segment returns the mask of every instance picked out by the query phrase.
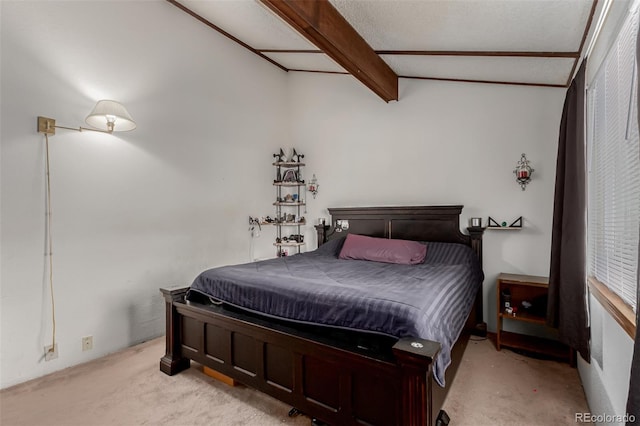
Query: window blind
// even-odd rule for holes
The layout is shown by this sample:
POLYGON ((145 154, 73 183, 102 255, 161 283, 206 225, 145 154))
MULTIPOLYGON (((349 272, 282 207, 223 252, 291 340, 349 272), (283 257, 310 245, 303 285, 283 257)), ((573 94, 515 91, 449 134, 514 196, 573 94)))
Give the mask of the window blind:
POLYGON ((588 272, 607 286, 635 310, 637 305, 638 244, 640 237, 640 147, 637 114, 637 94, 638 78, 635 62, 635 43, 638 25, 638 12, 636 8, 627 18, 588 91, 587 131, 588 193, 588 272))

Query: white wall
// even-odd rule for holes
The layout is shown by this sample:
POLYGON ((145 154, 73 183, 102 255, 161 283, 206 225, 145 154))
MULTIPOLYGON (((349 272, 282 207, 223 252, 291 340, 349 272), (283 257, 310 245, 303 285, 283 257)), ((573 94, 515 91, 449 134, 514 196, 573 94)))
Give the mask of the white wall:
POLYGON ((1 1, 1 287, 0 387, 4 387, 94 358, 164 333, 164 310, 158 287, 189 284, 204 267, 249 260, 247 215, 262 212, 272 201, 271 184, 255 176, 272 176, 271 155, 288 137, 286 122, 286 73, 209 29, 167 2, 158 0, 141 2, 1 1), (50 138, 53 215, 54 278, 59 359, 43 362, 43 347, 51 342, 51 312, 44 254, 45 215, 44 136, 36 133, 36 115, 56 118, 59 125, 79 126, 99 98, 117 99, 126 105, 139 126, 134 132, 113 135, 59 130, 50 138), (94 351, 81 352, 81 337, 94 335, 94 351))
MULTIPOLYGON (((600 304, 595 297, 590 296, 591 346, 592 359, 590 364, 578 357, 578 368, 590 409, 594 415, 619 415, 622 420, 626 412, 626 405, 629 388, 630 373, 633 351, 633 341, 616 321, 600 304)), ((612 422, 607 424, 621 425, 625 422, 612 422)))
POLYGON ((488 216, 509 222, 520 216, 524 216, 524 228, 519 231, 487 231, 484 236, 485 318, 491 330, 495 330, 495 280, 500 271, 548 276, 558 131, 565 89, 424 81, 400 79, 400 102, 386 104, 349 76, 306 74, 300 73, 289 76, 289 89, 292 144, 306 154, 306 177, 316 174, 320 185, 317 200, 309 198, 308 218, 315 222, 319 216, 329 218, 327 207, 394 205, 464 204, 461 227, 466 228, 470 217, 482 216, 485 223, 488 216), (512 172, 522 153, 526 153, 535 171, 531 182, 524 192, 516 182, 512 172))

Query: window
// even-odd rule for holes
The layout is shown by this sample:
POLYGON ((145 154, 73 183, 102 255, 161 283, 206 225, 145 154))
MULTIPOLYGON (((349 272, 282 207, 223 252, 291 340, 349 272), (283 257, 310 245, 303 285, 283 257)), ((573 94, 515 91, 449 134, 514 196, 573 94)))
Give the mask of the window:
POLYGON ((597 73, 588 91, 588 148, 587 152, 588 172, 588 273, 603 283, 635 311, 637 304, 638 247, 640 236, 640 167, 639 138, 637 114, 637 95, 638 77, 635 63, 636 39, 638 24, 638 13, 636 9, 627 17, 618 36, 597 73))

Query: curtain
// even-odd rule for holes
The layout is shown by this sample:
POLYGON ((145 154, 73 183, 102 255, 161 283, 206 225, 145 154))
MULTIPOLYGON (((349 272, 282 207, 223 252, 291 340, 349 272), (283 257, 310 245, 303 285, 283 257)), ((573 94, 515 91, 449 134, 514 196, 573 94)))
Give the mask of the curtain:
POLYGON ((585 360, 590 361, 589 344, 589 333, 586 296, 586 216, 585 133, 585 78, 586 60, 584 60, 567 92, 561 120, 556 170, 550 270, 547 315, 547 324, 559 330, 559 336, 561 341, 579 352, 585 360))
MULTIPOLYGON (((634 348, 634 352, 632 360, 631 374, 627 405, 627 413, 629 416, 627 420, 627 425, 640 424, 640 304, 637 305, 636 312, 636 330, 634 348), (632 416, 634 417, 634 421, 630 422, 632 416)), ((640 28, 636 40, 636 79, 640 73, 640 28)), ((640 303, 640 250, 639 249, 638 270, 638 278, 637 301, 640 303)), ((640 123, 640 90, 637 90, 638 114, 638 123, 640 123)))

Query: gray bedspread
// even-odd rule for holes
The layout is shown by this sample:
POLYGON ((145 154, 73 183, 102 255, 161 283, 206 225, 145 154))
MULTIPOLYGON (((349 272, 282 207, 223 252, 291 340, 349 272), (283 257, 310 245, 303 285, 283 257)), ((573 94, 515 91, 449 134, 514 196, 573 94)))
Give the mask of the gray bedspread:
POLYGON ((419 337, 441 343, 442 349, 436 360, 434 371, 437 382, 444 387, 444 371, 451 362, 450 351, 462 330, 483 279, 483 275, 477 257, 469 247, 460 244, 438 243, 427 243, 427 255, 424 263, 416 265, 403 265, 357 260, 341 260, 337 256, 345 238, 329 241, 314 251, 287 257, 246 264, 227 266, 207 270, 196 278, 190 290, 202 293, 214 299, 253 311, 291 320, 380 333, 397 337, 419 337))

